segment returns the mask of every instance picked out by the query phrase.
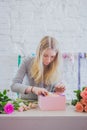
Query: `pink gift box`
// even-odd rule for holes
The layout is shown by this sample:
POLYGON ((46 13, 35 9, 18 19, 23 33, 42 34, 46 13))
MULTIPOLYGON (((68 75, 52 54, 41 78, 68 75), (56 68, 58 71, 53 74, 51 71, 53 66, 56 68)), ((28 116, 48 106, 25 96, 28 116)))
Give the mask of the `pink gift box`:
POLYGON ((43 110, 65 110, 66 106, 65 103, 66 105, 66 100, 65 95, 56 95, 54 96, 38 96, 38 104, 40 109, 43 110))

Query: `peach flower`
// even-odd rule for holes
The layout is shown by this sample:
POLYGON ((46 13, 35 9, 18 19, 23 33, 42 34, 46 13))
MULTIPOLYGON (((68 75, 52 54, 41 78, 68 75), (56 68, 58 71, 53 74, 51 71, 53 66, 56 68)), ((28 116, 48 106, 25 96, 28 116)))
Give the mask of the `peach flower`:
POLYGON ((87 91, 83 90, 85 91, 80 92, 82 93, 80 94, 83 99, 87 99, 87 91))
POLYGON ((81 112, 83 112, 83 105, 79 102, 77 102, 76 107, 75 105, 76 111, 81 112))
POLYGON ((20 106, 18 109, 19 112, 23 112, 24 110, 23 106, 20 106))
POLYGON ((86 91, 87 91, 87 87, 83 90, 86 91))
POLYGON ((85 112, 87 112, 87 104, 84 109, 85 109, 85 112))
POLYGON ((82 105, 87 105, 87 99, 81 99, 80 102, 82 105))

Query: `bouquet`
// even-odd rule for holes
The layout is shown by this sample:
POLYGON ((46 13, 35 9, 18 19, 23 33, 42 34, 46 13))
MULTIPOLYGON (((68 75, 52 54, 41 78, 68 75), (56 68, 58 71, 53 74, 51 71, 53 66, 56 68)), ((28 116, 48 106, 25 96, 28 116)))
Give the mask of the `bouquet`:
POLYGON ((75 90, 74 92, 76 95, 76 99, 72 99, 72 100, 71 104, 75 106, 75 110, 78 112, 87 112, 87 87, 83 87, 82 90, 75 90))
POLYGON ((14 111, 14 107, 12 103, 11 104, 11 100, 7 95, 8 90, 4 90, 3 92, 0 92, 0 113, 5 113, 9 114, 13 112, 14 111))
POLYGON ((2 92, 0 92, 0 114, 10 114, 14 112, 14 110, 18 110, 20 112, 28 110, 32 108, 36 108, 37 106, 37 101, 28 101, 20 99, 12 100, 12 99, 8 97, 7 92, 10 90, 5 90, 2 92))

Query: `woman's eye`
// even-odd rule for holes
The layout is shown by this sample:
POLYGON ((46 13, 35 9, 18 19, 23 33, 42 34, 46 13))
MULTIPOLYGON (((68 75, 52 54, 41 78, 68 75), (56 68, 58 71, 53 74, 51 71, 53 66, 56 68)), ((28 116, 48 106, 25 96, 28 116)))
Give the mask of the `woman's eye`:
POLYGON ((54 58, 54 56, 51 56, 51 58, 54 58))
POLYGON ((48 57, 48 55, 44 55, 44 57, 48 57))
POLYGON ((54 57, 56 56, 51 56, 52 59, 56 58, 54 57))

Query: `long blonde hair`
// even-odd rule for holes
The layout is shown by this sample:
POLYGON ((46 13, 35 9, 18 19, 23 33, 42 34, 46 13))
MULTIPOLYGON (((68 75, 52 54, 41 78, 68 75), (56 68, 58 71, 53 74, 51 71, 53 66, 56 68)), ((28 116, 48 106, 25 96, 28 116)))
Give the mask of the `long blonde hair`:
POLYGON ((31 75, 34 80, 37 84, 41 82, 42 82, 47 85, 53 84, 54 82, 58 80, 59 76, 59 67, 61 55, 59 50, 57 46, 58 46, 58 44, 57 40, 52 37, 48 36, 46 36, 41 40, 36 52, 36 56, 33 63, 31 70, 31 75), (51 49, 55 50, 56 54, 56 56, 54 60, 52 60, 54 61, 49 64, 51 65, 49 65, 45 68, 43 64, 43 53, 47 48, 51 48, 51 49))

